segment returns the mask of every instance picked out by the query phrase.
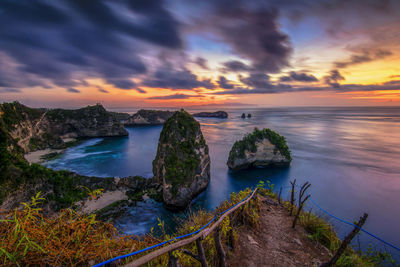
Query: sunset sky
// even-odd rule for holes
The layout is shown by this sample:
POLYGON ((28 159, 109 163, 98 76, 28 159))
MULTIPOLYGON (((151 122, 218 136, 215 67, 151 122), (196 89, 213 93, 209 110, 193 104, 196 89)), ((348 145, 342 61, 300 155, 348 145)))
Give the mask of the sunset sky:
POLYGON ((343 106, 400 105, 400 0, 255 0, 105 0, 99 1, 79 0, 0 0, 0 102, 17 100, 30 106, 61 107, 77 107, 88 104, 101 103, 108 107, 168 107, 222 105, 230 106, 255 105, 262 107, 277 106, 343 106))

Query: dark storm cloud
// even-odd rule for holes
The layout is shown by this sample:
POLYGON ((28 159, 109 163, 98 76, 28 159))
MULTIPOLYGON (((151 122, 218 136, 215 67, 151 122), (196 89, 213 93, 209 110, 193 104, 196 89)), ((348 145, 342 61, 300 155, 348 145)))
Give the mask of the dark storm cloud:
POLYGON ((187 99, 195 97, 201 97, 200 95, 196 95, 178 94, 173 94, 175 95, 159 96, 149 97, 146 99, 155 100, 165 100, 182 99, 187 99))
POLYGON ((0 93, 18 93, 23 92, 19 89, 13 88, 0 88, 0 93))
POLYGON ((355 54, 351 56, 349 60, 335 62, 334 64, 336 68, 346 68, 346 67, 359 64, 373 61, 378 60, 380 60, 392 55, 392 52, 388 50, 379 49, 374 51, 365 50, 360 54, 355 54))
POLYGON ((226 72, 240 72, 247 71, 251 70, 251 67, 240 61, 236 60, 233 60, 225 62, 224 61, 223 66, 224 66, 222 70, 226 72))
MULTIPOLYGON (((144 48, 144 42, 171 49, 179 49, 183 46, 178 30, 179 24, 165 7, 164 0, 152 0, 112 1, 108 0, 90 1, 71 1, 65 0, 51 1, 39 0, 35 1, 25 0, 16 1, 10 0, 3 0, 0 6, 0 52, 6 60, 1 63, 13 66, 12 71, 8 70, 6 81, 8 85, 23 87, 56 85, 67 88, 81 84, 82 77, 102 78, 107 82, 122 89, 133 89, 133 84, 128 82, 132 76, 145 73, 147 69, 139 54, 144 48)), ((0 77, 4 76, 3 69, 0 67, 0 77)))
POLYGON ((270 89, 274 87, 274 85, 270 82, 270 78, 269 75, 261 73, 257 73, 255 74, 251 74, 247 77, 240 77, 240 81, 244 84, 252 88, 256 88, 261 89, 259 88, 266 89, 270 89))
POLYGON ((218 84, 220 88, 227 89, 234 89, 235 87, 235 85, 230 81, 225 78, 227 77, 221 76, 220 75, 217 81, 218 84))
POLYGON ((350 92, 361 92, 378 91, 395 90, 399 90, 400 86, 400 81, 396 81, 392 81, 381 84, 364 85, 358 84, 342 84, 339 86, 329 86, 301 87, 293 87, 289 85, 285 84, 280 84, 272 85, 267 88, 238 88, 234 90, 229 90, 221 92, 212 93, 218 95, 239 95, 262 94, 267 94, 288 93, 309 92, 313 92, 320 91, 341 93, 350 92))
POLYGON ((203 88, 212 89, 216 86, 209 80, 199 80, 197 76, 187 69, 177 70, 170 66, 159 69, 152 75, 144 80, 142 83, 143 86, 155 88, 183 89, 187 89, 188 90, 198 88, 203 88))
POLYGON ((98 91, 102 93, 108 93, 110 92, 102 88, 98 88, 98 91))
POLYGON ((314 76, 306 73, 300 73, 293 71, 291 71, 288 75, 280 77, 280 81, 285 82, 297 81, 304 82, 315 82, 319 80, 314 76))
POLYGON ((278 23, 278 9, 272 8, 266 1, 222 0, 217 1, 211 0, 206 1, 202 1, 202 6, 207 6, 193 23, 193 28, 198 30, 199 32, 204 31, 208 34, 212 33, 221 41, 230 46, 233 53, 250 61, 252 69, 269 72, 279 72, 281 68, 289 65, 289 58, 292 49, 287 35, 280 31, 280 27, 278 23))
POLYGON ((67 92, 74 93, 80 93, 81 91, 77 89, 73 88, 67 88, 67 90, 66 88, 67 92))
POLYGON ((196 64, 202 68, 208 70, 209 68, 207 64, 207 60, 201 57, 197 57, 194 62, 196 64))
POLYGON ((330 85, 331 86, 335 88, 339 88, 340 86, 339 82, 345 80, 345 78, 341 75, 339 71, 335 69, 336 70, 331 70, 329 74, 326 76, 324 78, 325 83, 330 85))

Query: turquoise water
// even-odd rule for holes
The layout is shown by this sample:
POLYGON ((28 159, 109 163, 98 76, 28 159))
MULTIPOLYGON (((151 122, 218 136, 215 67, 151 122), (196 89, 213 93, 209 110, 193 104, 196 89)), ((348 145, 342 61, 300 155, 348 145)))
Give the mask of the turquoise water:
MULTIPOLYGON (((289 181, 295 178, 301 183, 309 180, 312 185, 310 189, 313 198, 323 207, 335 214, 350 221, 355 221, 365 212, 370 213, 365 228, 391 242, 400 246, 400 137, 400 108, 373 108, 282 108, 239 110, 227 110, 230 117, 226 119, 208 118, 198 118, 202 131, 209 146, 211 161, 211 179, 208 189, 194 201, 193 208, 213 209, 232 192, 248 187, 254 187, 260 179, 272 181, 276 188, 288 185, 289 181), (229 151, 234 142, 255 128, 270 128, 285 136, 293 155, 293 161, 290 167, 283 168, 255 169, 232 173, 228 170, 226 163, 229 151), (240 119, 241 112, 252 113, 252 119, 240 119)), ((69 149, 59 158, 45 164, 55 169, 68 169, 84 175, 125 177, 131 175, 152 176, 152 161, 155 156, 161 126, 127 128, 130 137, 90 139, 75 147, 69 149)), ((128 215, 119 219, 116 224, 123 232, 137 234, 149 231, 151 227, 157 224, 157 216, 166 221, 169 228, 180 223, 183 213, 170 213, 159 204, 149 200, 132 209, 128 215)), ((333 221, 340 236, 349 231, 349 227, 333 221)), ((361 241, 362 246, 374 241, 362 234, 361 241)), ((308 208, 316 209, 309 201, 308 208)))

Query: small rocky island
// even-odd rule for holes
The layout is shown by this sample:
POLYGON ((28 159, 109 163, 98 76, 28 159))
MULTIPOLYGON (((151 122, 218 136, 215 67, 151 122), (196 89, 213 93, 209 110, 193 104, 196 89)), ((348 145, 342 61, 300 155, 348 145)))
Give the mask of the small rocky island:
POLYGON ((153 162, 153 167, 154 179, 163 185, 163 202, 166 207, 173 210, 178 210, 186 208, 190 203, 192 199, 207 188, 210 178, 210 160, 208 147, 201 131, 199 123, 188 113, 182 109, 174 113, 165 123, 160 135, 156 157, 153 162))
POLYGON ((228 113, 224 111, 218 111, 214 112, 206 112, 194 113, 193 116, 196 117, 206 117, 223 118, 228 118, 228 113))
POLYGON ((157 125, 164 124, 167 119, 171 117, 171 116, 175 113, 171 111, 151 110, 146 110, 142 109, 137 112, 124 121, 123 119, 123 124, 127 126, 131 126, 150 125, 157 125))
POLYGON ((241 140, 235 142, 230 152, 227 164, 230 169, 235 171, 252 167, 264 167, 273 165, 278 166, 284 166, 289 165, 292 159, 291 154, 284 137, 269 129, 258 130, 256 127, 253 132, 247 135, 241 140))

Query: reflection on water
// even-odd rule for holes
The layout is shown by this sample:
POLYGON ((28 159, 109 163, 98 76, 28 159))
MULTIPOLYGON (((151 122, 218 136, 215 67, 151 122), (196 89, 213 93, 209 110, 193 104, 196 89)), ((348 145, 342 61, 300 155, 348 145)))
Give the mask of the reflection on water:
MULTIPOLYGON (((290 179, 296 178, 299 182, 310 181, 313 198, 330 211, 351 221, 356 220, 364 211, 370 214, 365 227, 394 243, 400 243, 400 233, 397 229, 400 224, 400 208, 398 204, 400 200, 400 166, 397 162, 400 158, 400 108, 274 108, 273 109, 227 110, 230 117, 226 119, 208 118, 199 118, 204 136, 209 146, 211 161, 211 181, 207 190, 196 199, 195 207, 210 209, 214 208, 232 192, 248 187, 254 187, 260 179, 268 179, 278 187, 286 185, 290 179), (226 164, 229 151, 234 142, 248 132, 252 131, 254 127, 263 128, 267 127, 275 130, 286 137, 293 154, 293 162, 289 168, 256 169, 232 173, 228 171, 226 164), (240 115, 244 112, 253 114, 251 119, 241 119, 240 115)), ((89 140, 78 146, 70 149, 60 158, 47 163, 47 166, 58 169, 69 169, 85 175, 108 176, 118 176, 141 175, 147 177, 152 176, 152 161, 155 156, 161 126, 128 128, 129 137, 96 139, 89 140)), ((121 229, 129 233, 137 233, 148 231, 157 221, 157 215, 169 221, 173 221, 173 215, 154 203, 145 203, 140 206, 132 209, 130 216, 119 221, 121 229)), ((349 229, 338 225, 338 229, 341 234, 349 229)))

